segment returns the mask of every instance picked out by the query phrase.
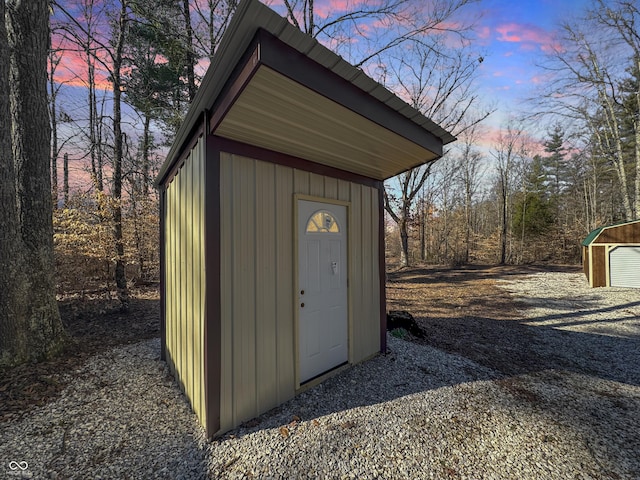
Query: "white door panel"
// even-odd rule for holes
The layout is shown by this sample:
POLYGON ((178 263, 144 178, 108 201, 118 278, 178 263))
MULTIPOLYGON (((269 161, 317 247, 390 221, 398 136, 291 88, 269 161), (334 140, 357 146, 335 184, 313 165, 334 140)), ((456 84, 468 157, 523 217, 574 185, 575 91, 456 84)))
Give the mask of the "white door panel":
POLYGON ((300 382, 302 383, 346 362, 348 358, 348 305, 347 282, 347 216, 346 207, 330 204, 299 200, 298 205, 298 257, 299 279, 298 292, 299 330, 299 366, 300 382))

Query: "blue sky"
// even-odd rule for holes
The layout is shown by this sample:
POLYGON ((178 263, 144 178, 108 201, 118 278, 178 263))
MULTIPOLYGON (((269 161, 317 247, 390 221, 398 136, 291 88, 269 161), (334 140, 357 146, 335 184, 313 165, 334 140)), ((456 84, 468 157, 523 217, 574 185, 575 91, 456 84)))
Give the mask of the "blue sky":
POLYGON ((487 51, 481 70, 479 85, 482 93, 489 99, 495 100, 499 109, 489 123, 497 127, 506 121, 510 114, 516 113, 525 108, 524 101, 535 95, 539 82, 543 81, 543 71, 538 67, 546 50, 554 43, 554 36, 560 23, 581 15, 590 4, 588 0, 525 0, 521 1, 497 0, 484 0, 475 7, 483 13, 479 23, 478 34, 487 51))

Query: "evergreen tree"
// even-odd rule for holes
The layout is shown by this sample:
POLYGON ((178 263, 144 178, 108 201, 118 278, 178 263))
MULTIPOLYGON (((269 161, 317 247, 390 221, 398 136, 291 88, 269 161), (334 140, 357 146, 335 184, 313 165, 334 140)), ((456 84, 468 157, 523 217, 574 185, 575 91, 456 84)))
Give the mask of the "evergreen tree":
MULTIPOLYGON (((189 96, 186 76, 188 53, 188 49, 179 33, 180 29, 176 23, 176 18, 181 18, 181 10, 175 1, 169 0, 133 1, 132 8, 137 20, 130 25, 126 48, 127 53, 126 66, 130 68, 124 78, 125 92, 125 100, 140 113, 146 124, 156 120, 160 120, 169 131, 166 139, 170 144, 178 129, 189 105, 189 96)), ((145 128, 145 137, 148 138, 148 128, 145 128)), ((144 145, 149 145, 148 140, 143 140, 144 145)))
POLYGON ((544 171, 553 202, 557 205, 559 202, 559 197, 566 188, 567 184, 567 177, 566 151, 564 147, 564 131, 560 124, 556 123, 548 133, 548 138, 543 144, 548 155, 544 158, 544 171))
POLYGON ((519 196, 514 205, 514 210, 512 224, 513 231, 519 234, 523 237, 528 236, 539 236, 544 234, 554 223, 552 204, 549 199, 546 186, 548 182, 543 159, 536 155, 530 165, 527 174, 524 179, 523 186, 523 191, 519 196))

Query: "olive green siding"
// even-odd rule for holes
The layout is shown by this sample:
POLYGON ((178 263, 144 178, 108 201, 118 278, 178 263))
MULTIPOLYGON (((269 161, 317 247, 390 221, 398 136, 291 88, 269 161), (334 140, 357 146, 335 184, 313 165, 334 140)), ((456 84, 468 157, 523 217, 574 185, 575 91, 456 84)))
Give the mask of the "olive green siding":
POLYGON ((294 301, 296 264, 294 207, 296 194, 348 202, 350 333, 349 361, 354 364, 375 354, 380 348, 380 307, 378 190, 374 188, 263 161, 222 153, 220 161, 221 349, 221 433, 292 398, 296 392, 296 314, 294 301))
POLYGON ((201 423, 206 424, 204 369, 204 311, 205 286, 204 251, 205 244, 204 233, 204 201, 205 195, 204 188, 205 142, 201 138, 186 159, 179 172, 166 189, 164 234, 165 238, 165 310, 166 356, 168 363, 201 423))

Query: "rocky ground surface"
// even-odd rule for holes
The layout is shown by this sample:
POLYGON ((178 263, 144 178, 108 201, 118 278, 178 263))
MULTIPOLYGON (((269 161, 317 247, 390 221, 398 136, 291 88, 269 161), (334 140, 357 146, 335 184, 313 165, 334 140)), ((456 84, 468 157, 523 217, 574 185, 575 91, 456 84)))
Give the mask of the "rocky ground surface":
MULTIPOLYGON (((556 479, 576 478, 640 479, 640 290, 590 289, 576 269, 531 270, 477 268, 469 269, 410 269, 389 275, 389 308, 409 310, 426 334, 420 339, 399 332, 389 336, 389 353, 349 369, 262 416, 209 443, 160 358, 158 338, 96 349, 93 354, 63 363, 54 381, 61 387, 29 403, 29 392, 15 393, 25 385, 5 372, 0 379, 0 390, 6 398, 22 398, 22 409, 17 402, 0 417, 0 477, 12 478, 320 478, 556 479)), ((26 367, 21 378, 30 378, 26 367)))

